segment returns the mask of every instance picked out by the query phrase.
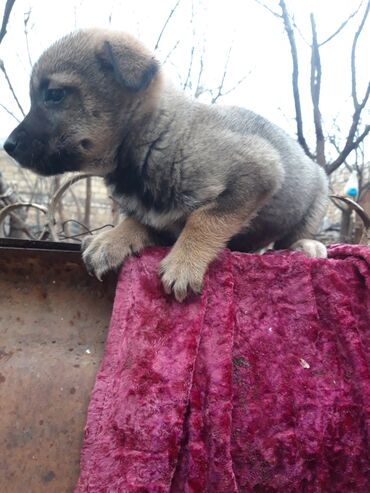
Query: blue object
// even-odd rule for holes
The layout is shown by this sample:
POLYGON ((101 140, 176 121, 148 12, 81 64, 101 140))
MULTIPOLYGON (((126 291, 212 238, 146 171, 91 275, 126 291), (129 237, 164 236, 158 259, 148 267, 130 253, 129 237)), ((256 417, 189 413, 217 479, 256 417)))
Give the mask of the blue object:
POLYGON ((356 197, 357 195, 357 188, 353 187, 352 187, 348 189, 347 188, 346 194, 351 197, 356 197))

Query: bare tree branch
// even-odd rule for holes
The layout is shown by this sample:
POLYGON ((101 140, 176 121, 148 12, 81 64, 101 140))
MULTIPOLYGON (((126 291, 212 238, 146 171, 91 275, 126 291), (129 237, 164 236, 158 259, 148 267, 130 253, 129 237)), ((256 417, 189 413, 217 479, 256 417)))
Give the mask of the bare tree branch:
POLYGON ((292 78, 293 91, 296 117, 297 133, 298 141, 308 156, 312 158, 313 156, 310 151, 304 136, 303 129, 302 113, 300 99, 298 80, 299 75, 298 56, 294 32, 290 20, 286 5, 284 0, 280 0, 279 4, 282 11, 282 16, 286 33, 290 44, 293 67, 292 78))
POLYGON ((370 131, 370 125, 366 125, 365 128, 360 135, 356 139, 356 136, 361 118, 362 111, 365 107, 369 99, 370 93, 370 82, 369 82, 363 98, 361 102, 359 102, 357 92, 356 67, 355 58, 356 60, 356 50, 359 37, 364 27, 370 8, 370 0, 368 0, 361 22, 358 29, 355 34, 352 46, 351 57, 351 69, 352 91, 352 97, 354 108, 351 125, 344 147, 342 151, 334 162, 327 166, 327 171, 329 174, 336 170, 345 160, 350 153, 357 148, 369 133, 370 131))
POLYGON ((350 153, 358 147, 363 141, 370 131, 370 125, 367 125, 364 130, 359 136, 356 140, 347 141, 346 145, 337 159, 326 167, 327 173, 330 174, 336 170, 343 163, 350 153))
POLYGON ((1 103, 0 102, 0 107, 2 108, 11 116, 19 123, 20 123, 20 121, 13 112, 12 112, 6 107, 1 103))
POLYGON ((314 122, 316 138, 316 161, 324 168, 326 164, 325 151, 325 142, 322 125, 322 119, 319 106, 320 102, 321 78, 321 63, 315 19, 313 14, 311 13, 310 17, 312 34, 311 55, 311 80, 310 80, 314 122))
POLYGON ((81 221, 83 220, 83 216, 80 202, 79 197, 77 197, 75 192, 71 186, 68 191, 67 193, 71 196, 74 203, 76 207, 76 213, 79 220, 81 221))
POLYGON ((177 41, 171 50, 169 51, 164 60, 162 63, 162 65, 165 65, 172 54, 177 48, 180 42, 180 40, 177 40, 177 41))
MULTIPOLYGON (((335 136, 333 135, 329 135, 328 138, 329 141, 333 146, 339 155, 341 151, 341 150, 335 139, 335 136)), ((342 164, 350 171, 352 171, 352 168, 345 160, 342 164)))
POLYGON ((260 0, 254 0, 283 21, 285 31, 289 41, 293 67, 292 76, 292 84, 296 118, 298 141, 308 156, 314 159, 323 166, 328 174, 336 170, 340 165, 344 163, 351 152, 356 150, 370 132, 370 124, 360 130, 361 115, 370 98, 370 82, 367 87, 363 99, 359 100, 357 91, 356 68, 355 64, 357 43, 362 32, 370 10, 370 0, 366 0, 366 6, 362 19, 353 39, 351 57, 352 97, 354 108, 351 125, 342 151, 333 138, 329 136, 329 140, 335 148, 338 154, 337 158, 330 164, 326 164, 325 147, 325 141, 323 129, 322 116, 320 110, 321 66, 320 47, 329 42, 342 31, 349 22, 359 11, 363 5, 365 0, 361 0, 356 10, 323 42, 319 44, 314 15, 311 14, 311 23, 312 41, 310 45, 311 49, 311 95, 313 107, 314 122, 316 137, 316 156, 311 153, 304 136, 303 123, 299 87, 299 77, 298 54, 295 36, 295 32, 299 32, 293 18, 288 11, 285 0, 280 0, 279 5, 283 15, 278 16, 260 0))
POLYGON ((294 15, 291 16, 291 21, 295 31, 297 31, 301 38, 304 42, 306 45, 311 46, 310 44, 305 37, 299 27, 295 21, 294 15))
POLYGON ((203 93, 203 88, 201 84, 202 77, 204 69, 204 63, 203 59, 204 51, 204 46, 203 48, 203 52, 200 58, 200 65, 198 75, 197 83, 196 88, 194 92, 194 97, 197 98, 203 93))
POLYGON ((256 4, 257 3, 270 12, 271 14, 280 19, 283 17, 278 13, 273 10, 269 7, 263 2, 260 0, 255 0, 256 4))
POLYGON ((211 103, 214 104, 223 94, 222 90, 224 85, 227 72, 230 59, 231 51, 232 51, 233 43, 231 43, 227 56, 225 61, 224 68, 220 83, 217 89, 217 93, 215 97, 213 95, 211 103))
POLYGON ((354 168, 356 171, 358 179, 358 186, 359 192, 358 197, 360 197, 362 192, 363 184, 365 178, 364 174, 365 168, 365 159, 364 154, 363 143, 362 142, 355 150, 355 157, 354 168))
POLYGON ((357 9, 341 24, 337 30, 324 41, 320 43, 319 42, 319 47, 323 46, 324 45, 330 41, 342 31, 343 29, 353 17, 357 14, 361 7, 363 3, 363 0, 361 0, 361 1, 357 9))
POLYGON ((7 30, 6 30, 10 15, 15 2, 15 0, 7 0, 4 11, 3 19, 2 24, 0 31, 0 44, 7 32, 7 30))
POLYGON ((10 80, 8 76, 7 72, 5 68, 4 62, 0 59, 0 69, 3 73, 8 84, 8 86, 12 94, 14 99, 18 106, 23 116, 24 117, 25 117, 25 113, 16 95, 10 80))
POLYGON ((187 75, 185 82, 183 85, 183 89, 185 90, 188 86, 191 74, 193 64, 194 56, 194 50, 195 50, 194 46, 192 46, 191 51, 190 60, 187 75))
POLYGON ((229 94, 235 90, 240 85, 246 80, 251 73, 251 71, 249 71, 249 73, 244 76, 235 83, 237 84, 235 84, 227 90, 222 92, 219 97, 223 97, 229 94))
POLYGON ((156 51, 158 49, 160 41, 169 22, 176 10, 181 1, 182 0, 177 0, 176 4, 170 12, 165 22, 159 35, 156 43, 154 49, 156 51))
POLYGON ((28 25, 32 11, 32 9, 31 9, 26 13, 24 15, 24 31, 26 43, 26 49, 29 63, 32 68, 33 65, 30 53, 29 43, 28 34, 28 25))
MULTIPOLYGON (((356 50, 359 37, 362 31, 366 21, 370 8, 370 0, 368 2, 361 22, 358 29, 355 34, 352 46, 351 59, 352 88, 352 95, 355 111, 359 106, 357 95, 357 91, 356 68, 356 50)), ((367 93, 365 96, 366 100, 363 105, 364 106, 369 96, 370 82, 367 89, 367 93)))
POLYGON ((89 230, 91 226, 91 206, 92 192, 92 188, 91 177, 86 178, 86 191, 85 198, 84 219, 84 223, 89 230))
POLYGON ((191 50, 190 59, 187 75, 185 82, 183 86, 184 91, 187 87, 192 88, 192 84, 190 78, 191 78, 191 74, 193 67, 195 48, 195 43, 196 35, 194 25, 194 1, 192 0, 191 7, 191 16, 192 34, 193 42, 191 50))
POLYGON ((359 195, 359 199, 362 199, 365 193, 370 190, 370 182, 368 182, 363 185, 362 185, 360 194, 359 195))

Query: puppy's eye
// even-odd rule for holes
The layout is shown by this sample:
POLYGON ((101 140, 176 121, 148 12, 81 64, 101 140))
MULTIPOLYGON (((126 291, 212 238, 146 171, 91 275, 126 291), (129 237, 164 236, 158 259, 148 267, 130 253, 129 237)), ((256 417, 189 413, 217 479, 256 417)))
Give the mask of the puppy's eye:
POLYGON ((44 95, 44 102, 47 104, 58 104, 62 102, 66 95, 66 91, 67 90, 58 88, 59 89, 46 89, 44 95))

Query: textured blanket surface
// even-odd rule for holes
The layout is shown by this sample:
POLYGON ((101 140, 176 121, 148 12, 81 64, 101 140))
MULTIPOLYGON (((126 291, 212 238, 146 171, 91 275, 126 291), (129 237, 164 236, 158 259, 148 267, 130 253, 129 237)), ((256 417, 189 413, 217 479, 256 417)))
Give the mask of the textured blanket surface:
POLYGON ((201 298, 194 296, 182 304, 164 294, 157 276, 159 262, 167 252, 162 249, 148 249, 141 257, 130 259, 121 270, 105 353, 91 398, 81 457, 81 474, 74 493, 370 493, 370 248, 340 245, 330 248, 329 259, 309 259, 298 253, 278 252, 257 256, 224 251, 209 270, 201 298))

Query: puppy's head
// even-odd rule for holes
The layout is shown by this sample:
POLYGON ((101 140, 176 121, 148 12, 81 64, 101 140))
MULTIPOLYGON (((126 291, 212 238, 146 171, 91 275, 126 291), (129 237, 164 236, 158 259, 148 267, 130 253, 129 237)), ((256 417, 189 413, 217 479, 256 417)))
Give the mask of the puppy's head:
POLYGON ((106 175, 114 166, 114 157, 124 135, 125 127, 132 124, 134 112, 143 112, 149 103, 159 83, 160 77, 158 64, 149 51, 133 38, 123 33, 94 29, 76 32, 62 39, 47 49, 33 68, 30 85, 31 107, 30 111, 23 121, 10 135, 4 145, 4 149, 23 166, 43 175, 52 175, 70 171, 89 171, 106 175))

